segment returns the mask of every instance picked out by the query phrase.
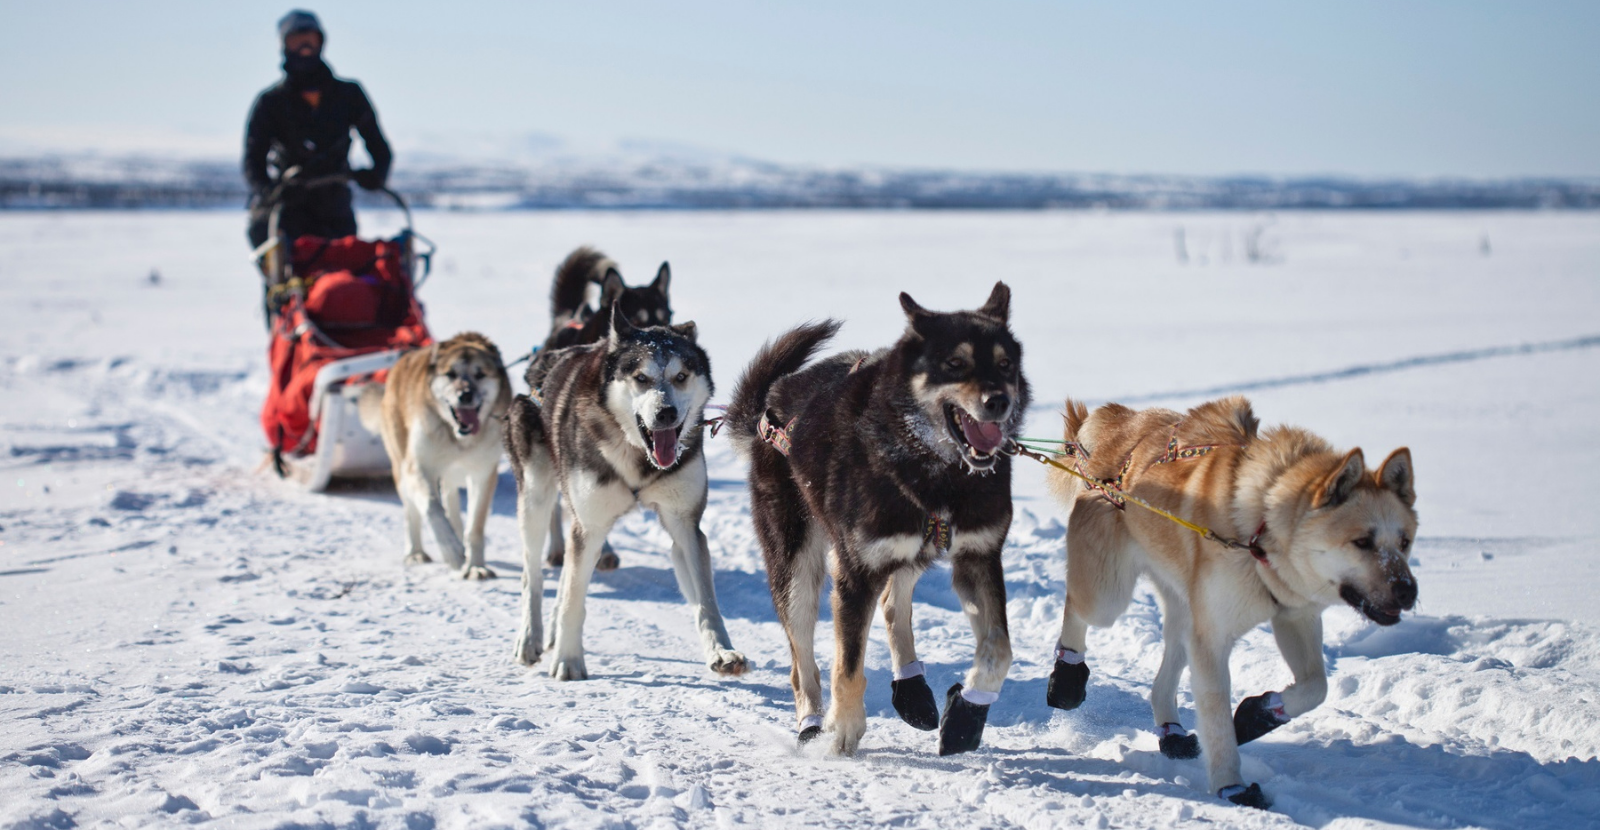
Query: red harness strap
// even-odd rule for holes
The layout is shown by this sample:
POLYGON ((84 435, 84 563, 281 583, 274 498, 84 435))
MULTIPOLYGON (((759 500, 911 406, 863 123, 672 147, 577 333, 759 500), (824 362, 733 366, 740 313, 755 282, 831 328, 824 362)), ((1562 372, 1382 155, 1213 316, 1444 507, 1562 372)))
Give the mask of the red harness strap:
POLYGON ((758 436, 785 457, 789 456, 792 448, 790 432, 798 417, 792 418, 783 426, 777 426, 767 415, 758 420, 757 429, 758 436))

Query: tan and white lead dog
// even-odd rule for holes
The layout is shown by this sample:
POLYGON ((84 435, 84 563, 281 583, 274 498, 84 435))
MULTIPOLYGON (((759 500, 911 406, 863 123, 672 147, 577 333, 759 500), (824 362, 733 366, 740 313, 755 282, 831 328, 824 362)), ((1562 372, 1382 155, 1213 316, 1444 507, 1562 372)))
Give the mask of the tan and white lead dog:
POLYGON ((1067 539, 1067 592, 1062 630, 1048 694, 1049 705, 1070 710, 1083 702, 1089 673, 1084 660, 1087 626, 1110 627, 1127 607, 1139 575, 1150 575, 1161 603, 1164 657, 1150 699, 1164 755, 1182 758, 1204 753, 1211 789, 1233 803, 1265 808, 1268 802, 1257 784, 1243 785, 1238 746, 1321 704, 1327 692, 1320 613, 1343 600, 1380 625, 1394 625, 1415 603, 1418 586, 1407 564, 1417 525, 1412 461, 1407 448, 1393 451, 1375 472, 1367 470, 1360 448, 1341 453, 1307 430, 1280 426, 1261 432, 1247 399, 1232 396, 1183 412, 1106 404, 1089 414, 1083 404, 1067 401, 1064 464, 1110 487, 1096 488, 1057 468, 1049 472, 1051 487, 1071 510, 1067 539), (1295 681, 1285 689, 1244 699, 1230 721, 1231 690, 1228 657, 1238 637, 1267 620, 1295 681), (1125 493, 1254 548, 1246 551, 1217 543, 1137 505, 1124 506, 1125 493), (1179 726, 1176 692, 1180 675, 1190 659, 1199 743, 1179 726))
POLYGON ((381 399, 374 386, 360 400, 361 421, 369 430, 379 431, 391 461, 396 487, 405 511, 406 563, 431 562, 421 545, 424 516, 449 567, 460 571, 463 579, 488 579, 496 577, 484 561, 484 526, 495 492, 503 443, 504 418, 511 399, 511 387, 498 348, 483 335, 467 331, 441 343, 403 355, 390 370, 381 399), (471 515, 463 543, 463 524, 458 493, 464 487, 467 492, 467 512, 471 515))

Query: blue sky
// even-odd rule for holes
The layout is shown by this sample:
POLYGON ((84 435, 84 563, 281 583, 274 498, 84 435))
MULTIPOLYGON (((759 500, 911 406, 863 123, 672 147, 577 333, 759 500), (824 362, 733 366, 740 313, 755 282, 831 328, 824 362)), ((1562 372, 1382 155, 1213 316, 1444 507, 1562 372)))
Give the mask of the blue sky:
MULTIPOLYGON (((364 82, 398 148, 450 148, 504 147, 530 135, 558 136, 581 148, 640 138, 789 163, 1179 174, 1600 175, 1600 2, 987 2, 636 2, 436 4, 350 0, 309 4, 329 29, 328 59, 338 73, 364 82)), ((0 152, 43 146, 233 153, 251 98, 278 75, 275 21, 290 5, 247 2, 1 2, 0 152)))

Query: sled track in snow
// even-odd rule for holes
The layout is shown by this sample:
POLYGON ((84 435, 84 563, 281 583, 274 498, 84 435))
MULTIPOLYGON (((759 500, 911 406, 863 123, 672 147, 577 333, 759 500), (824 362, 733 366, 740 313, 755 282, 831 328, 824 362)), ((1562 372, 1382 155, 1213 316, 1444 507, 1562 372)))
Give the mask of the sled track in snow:
MULTIPOLYGON (((1581 337, 1417 356, 1388 362, 1361 364, 1327 371, 1226 384, 1202 388, 1156 392, 1110 399, 1126 405, 1147 404, 1176 399, 1209 398, 1225 395, 1346 380, 1431 366, 1470 362, 1501 357, 1581 350, 1600 346, 1600 334, 1581 337)), ((1058 408, 1053 403, 1033 408, 1048 410, 1058 408)))

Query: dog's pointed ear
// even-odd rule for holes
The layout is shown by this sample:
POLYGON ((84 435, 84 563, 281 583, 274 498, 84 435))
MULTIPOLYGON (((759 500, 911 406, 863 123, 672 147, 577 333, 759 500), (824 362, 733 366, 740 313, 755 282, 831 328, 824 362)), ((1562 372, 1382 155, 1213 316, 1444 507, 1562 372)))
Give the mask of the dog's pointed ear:
POLYGON ((613 302, 610 306, 609 314, 610 322, 608 333, 609 344, 613 349, 624 339, 634 332, 635 328, 621 311, 620 303, 613 302))
POLYGON ((671 270, 668 262, 664 261, 659 268, 656 276, 650 287, 658 291, 663 298, 668 298, 671 278, 671 270))
POLYGON ((1402 447, 1394 451, 1385 459, 1376 475, 1376 481, 1380 487, 1394 492, 1408 508, 1413 506, 1415 499, 1413 462, 1408 448, 1402 447))
POLYGON ((619 271, 614 268, 608 268, 601 282, 600 309, 608 309, 625 292, 626 288, 619 271))
POLYGON ((899 295, 899 300, 913 331, 922 336, 920 326, 934 316, 934 312, 930 311, 919 304, 907 293, 903 292, 899 295))
POLYGON ((1010 294, 1009 287, 1002 281, 997 281, 986 303, 978 309, 978 313, 994 318, 1003 323, 1008 323, 1010 294))
POLYGON ((439 345, 436 341, 430 347, 427 364, 428 370, 431 372, 436 368, 439 349, 439 345))
POLYGON ((1342 460, 1337 470, 1327 476, 1318 487, 1313 503, 1314 508, 1337 506, 1347 501, 1366 472, 1363 453, 1359 447, 1349 451, 1342 460))
POLYGON ((671 330, 687 338, 692 342, 696 342, 697 334, 697 325, 692 321, 686 321, 686 322, 670 326, 671 330))

